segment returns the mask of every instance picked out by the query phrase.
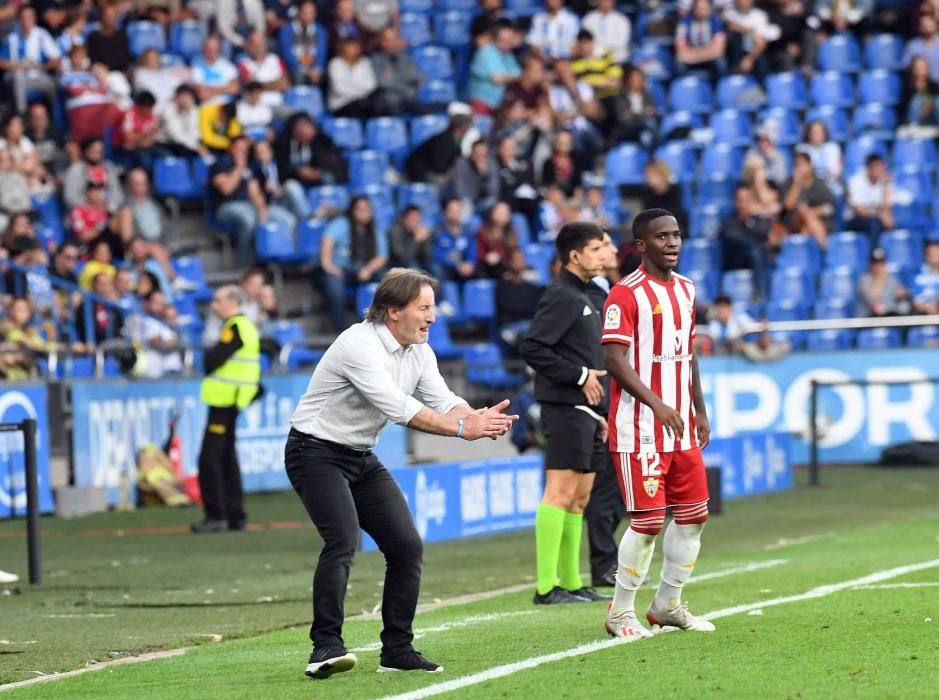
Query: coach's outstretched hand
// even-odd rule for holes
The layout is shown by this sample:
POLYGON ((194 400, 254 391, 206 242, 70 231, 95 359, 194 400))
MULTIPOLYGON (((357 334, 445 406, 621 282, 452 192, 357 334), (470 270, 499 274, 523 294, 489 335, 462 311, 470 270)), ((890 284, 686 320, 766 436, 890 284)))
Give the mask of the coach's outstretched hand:
POLYGON ((655 417, 664 427, 670 436, 677 440, 682 440, 685 428, 684 422, 679 412, 675 409, 667 405, 663 402, 659 402, 658 406, 653 408, 653 413, 655 417))
POLYGON ((471 441, 486 437, 496 439, 510 431, 514 422, 519 419, 518 415, 502 413, 510 404, 508 398, 493 406, 478 409, 465 418, 465 425, 462 437, 466 440, 471 441))

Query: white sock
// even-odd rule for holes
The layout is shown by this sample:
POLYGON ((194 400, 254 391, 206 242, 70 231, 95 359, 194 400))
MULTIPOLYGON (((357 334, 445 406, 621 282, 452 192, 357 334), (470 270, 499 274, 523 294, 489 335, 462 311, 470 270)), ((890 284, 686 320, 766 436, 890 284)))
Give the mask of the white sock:
POLYGON ((681 525, 672 521, 666 529, 663 542, 663 551, 664 559, 660 584, 655 597, 655 607, 661 610, 672 610, 680 604, 683 587, 692 575, 701 544, 701 533, 705 524, 695 524, 681 525))
POLYGON ((619 565, 615 579, 614 597, 611 609, 611 614, 616 616, 628 611, 634 611, 636 592, 641 585, 649 568, 655 547, 655 535, 642 534, 637 532, 630 527, 625 532, 620 543, 618 553, 618 561, 619 565))

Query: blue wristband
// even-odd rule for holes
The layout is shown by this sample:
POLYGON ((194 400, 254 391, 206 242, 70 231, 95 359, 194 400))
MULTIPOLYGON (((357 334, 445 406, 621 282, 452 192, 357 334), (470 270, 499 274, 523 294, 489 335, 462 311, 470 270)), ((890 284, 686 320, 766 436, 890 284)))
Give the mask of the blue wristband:
POLYGON ((457 419, 457 428, 456 437, 458 438, 462 437, 464 431, 465 423, 463 419, 457 419))

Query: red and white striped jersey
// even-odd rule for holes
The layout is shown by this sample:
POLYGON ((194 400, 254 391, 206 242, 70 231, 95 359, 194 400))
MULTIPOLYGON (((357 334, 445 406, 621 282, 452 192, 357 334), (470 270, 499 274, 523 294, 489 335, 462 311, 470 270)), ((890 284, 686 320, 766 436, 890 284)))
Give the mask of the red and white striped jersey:
POLYGON ((695 290, 693 281, 674 272, 670 282, 661 282, 651 277, 641 267, 612 287, 604 307, 604 326, 601 342, 628 346, 627 361, 647 387, 662 399, 665 404, 678 410, 684 421, 684 433, 681 441, 671 437, 654 417, 651 409, 619 386, 615 379, 611 383, 610 433, 609 444, 611 451, 626 453, 658 453, 688 450, 698 446, 695 430, 695 415, 692 396, 692 344, 695 337, 695 290))

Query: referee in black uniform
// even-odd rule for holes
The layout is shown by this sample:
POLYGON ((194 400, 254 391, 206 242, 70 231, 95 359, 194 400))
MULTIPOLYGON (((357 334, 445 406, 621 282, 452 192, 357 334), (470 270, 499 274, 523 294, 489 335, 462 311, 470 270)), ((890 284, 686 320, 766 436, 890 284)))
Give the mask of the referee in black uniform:
POLYGON ((604 467, 607 457, 607 424, 604 416, 603 363, 600 340, 602 332, 601 312, 585 293, 588 282, 603 271, 606 255, 602 231, 595 223, 571 222, 562 227, 556 239, 557 257, 562 266, 557 280, 550 285, 541 298, 534 318, 520 348, 522 356, 535 373, 535 398, 540 403, 543 429, 547 438, 545 492, 535 517, 537 584, 534 604, 572 603, 609 599, 582 585, 579 568, 584 509, 588 502, 595 474, 604 467))

